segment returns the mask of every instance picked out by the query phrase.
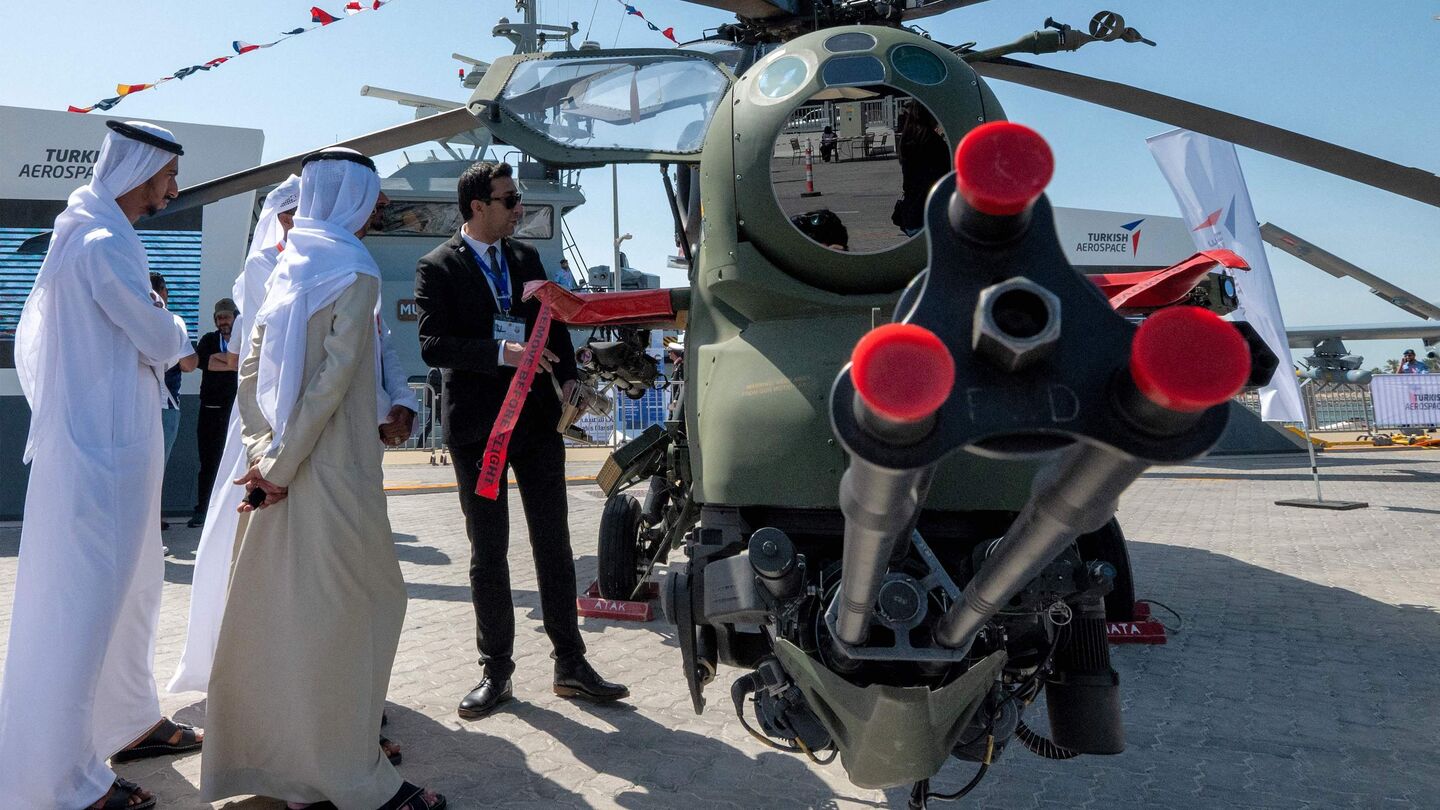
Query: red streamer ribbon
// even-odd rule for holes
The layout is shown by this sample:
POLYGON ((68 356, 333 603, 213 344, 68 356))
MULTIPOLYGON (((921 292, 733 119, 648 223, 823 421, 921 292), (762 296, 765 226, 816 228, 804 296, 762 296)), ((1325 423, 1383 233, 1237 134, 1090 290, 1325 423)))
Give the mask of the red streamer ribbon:
POLYGON ((497 499, 503 481, 508 444, 534 380, 539 360, 547 342, 552 320, 552 308, 548 302, 542 301, 537 318, 515 374, 512 379, 495 424, 487 442, 475 491, 477 496, 493 500, 497 499))

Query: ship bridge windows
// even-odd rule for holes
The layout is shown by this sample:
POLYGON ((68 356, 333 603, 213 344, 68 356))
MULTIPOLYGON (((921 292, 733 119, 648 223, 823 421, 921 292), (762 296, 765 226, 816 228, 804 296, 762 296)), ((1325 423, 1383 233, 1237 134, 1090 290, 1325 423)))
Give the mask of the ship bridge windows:
MULTIPOLYGON (((413 201, 393 200, 386 209, 381 227, 371 233, 386 236, 408 236, 449 237, 457 232, 462 222, 457 205, 452 201, 413 201)), ((555 231, 553 205, 533 205, 526 203, 524 213, 514 235, 518 239, 545 240, 553 238, 555 231)))
POLYGON ((515 238, 535 240, 547 240, 554 237, 554 222, 553 207, 546 205, 526 205, 524 214, 514 233, 515 238))

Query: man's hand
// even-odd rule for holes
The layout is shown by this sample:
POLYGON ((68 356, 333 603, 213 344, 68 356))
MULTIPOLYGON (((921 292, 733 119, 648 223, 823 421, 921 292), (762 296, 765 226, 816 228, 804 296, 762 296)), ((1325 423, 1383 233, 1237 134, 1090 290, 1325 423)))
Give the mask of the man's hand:
MULTIPOLYGON (((258 508, 263 509, 274 505, 288 497, 288 488, 276 485, 264 479, 260 473, 257 465, 252 465, 248 472, 239 479, 234 480, 233 484, 245 486, 247 497, 250 492, 258 488, 265 492, 265 500, 258 508)), ((252 506, 246 501, 242 501, 237 510, 243 513, 254 511, 257 507, 252 506)))
POLYGON ((390 410, 384 423, 379 426, 379 432, 382 443, 389 447, 396 447, 408 440, 413 430, 415 412, 402 405, 394 405, 390 410))
MULTIPOLYGON (((504 364, 511 367, 518 367, 522 359, 526 344, 512 341, 505 341, 503 346, 504 364)), ((543 349, 537 365, 540 370, 548 373, 553 371, 552 363, 558 362, 558 356, 547 349, 543 349)))
POLYGON ((212 371, 238 371, 238 355, 234 353, 224 352, 225 353, 218 352, 211 355, 207 363, 207 370, 212 371))
POLYGON ((575 402, 579 410, 579 413, 583 415, 588 408, 588 400, 581 398, 576 401, 576 389, 579 384, 577 380, 566 380, 562 385, 562 401, 565 403, 575 402))

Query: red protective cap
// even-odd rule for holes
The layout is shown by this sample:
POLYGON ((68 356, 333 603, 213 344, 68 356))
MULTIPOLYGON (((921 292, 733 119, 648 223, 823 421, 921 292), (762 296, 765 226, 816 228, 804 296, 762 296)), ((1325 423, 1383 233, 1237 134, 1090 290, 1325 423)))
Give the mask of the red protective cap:
POLYGON ((1148 317, 1141 325, 1134 336, 1130 361, 1131 374, 1138 389, 1150 401, 1173 412, 1195 413, 1224 402, 1240 391, 1250 374, 1251 359, 1247 342, 1238 329, 1209 310, 1183 305, 1163 309, 1148 317))
POLYGON ((1054 157, 1047 143, 1037 132, 1023 125, 1002 121, 983 124, 968 133, 957 148, 955 158, 957 190, 971 207, 982 213, 997 216, 1010 216, 1022 213, 1041 195, 1053 175, 1054 157))
POLYGON ((914 324, 886 324, 868 333, 856 345, 852 353, 851 377, 857 393, 866 406, 877 415, 895 422, 916 422, 931 416, 948 398, 955 382, 955 364, 950 352, 941 339, 928 329, 914 324))

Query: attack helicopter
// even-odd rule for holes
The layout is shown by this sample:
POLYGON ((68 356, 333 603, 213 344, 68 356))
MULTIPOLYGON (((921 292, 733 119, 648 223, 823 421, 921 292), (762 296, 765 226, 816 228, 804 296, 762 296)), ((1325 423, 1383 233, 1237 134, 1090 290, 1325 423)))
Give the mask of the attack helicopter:
MULTIPOLYGON (((1127 315, 1063 259, 1044 192, 1053 160, 1039 135, 1008 123, 987 79, 1017 82, 1169 122, 1429 203, 1440 204, 1440 178, 1180 100, 1012 60, 1009 54, 1070 51, 1094 42, 1146 42, 1116 14, 1096 14, 1087 33, 1056 23, 1002 47, 947 46, 911 29, 913 21, 970 3, 713 0, 740 17, 705 40, 675 50, 625 49, 515 55, 495 60, 465 107, 341 143, 372 155, 483 125, 499 140, 559 167, 651 162, 679 170, 664 176, 679 246, 690 267, 688 289, 579 296, 551 286, 532 289, 567 323, 646 327, 684 323, 687 381, 664 438, 620 448, 607 475, 616 483, 664 478, 676 483, 659 548, 680 536, 684 559, 673 561, 660 589, 696 712, 723 663, 746 671, 729 688, 738 719, 761 743, 824 763, 837 757, 853 782, 864 787, 910 786, 917 807, 936 797, 927 782, 951 757, 980 764, 970 789, 1012 739, 1047 758, 1116 754, 1124 749, 1118 677, 1109 662, 1103 624, 1126 617, 1135 600, 1124 536, 1112 515, 1119 494, 1150 465, 1194 459, 1219 438, 1231 394, 1276 372, 1276 361, 1252 338, 1181 295, 1127 315), (818 101, 903 100, 924 106, 957 163, 931 185, 919 233, 844 251, 811 239, 794 224, 791 195, 775 187, 777 149, 793 110, 818 101), (1049 718, 1046 735, 1028 725, 1023 712, 1044 691, 1049 718), (1181 354, 1205 358, 1199 369, 1177 362, 1181 354)), ((185 190, 176 205, 196 205, 276 181, 299 162, 298 156, 185 190)), ((1203 272, 1226 262, 1209 256, 1203 272)))

